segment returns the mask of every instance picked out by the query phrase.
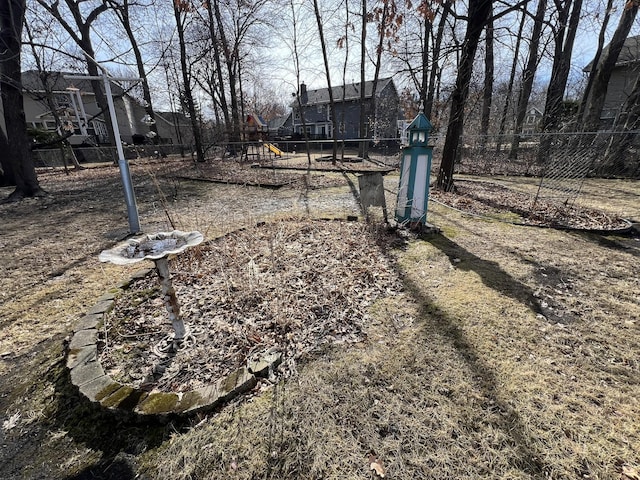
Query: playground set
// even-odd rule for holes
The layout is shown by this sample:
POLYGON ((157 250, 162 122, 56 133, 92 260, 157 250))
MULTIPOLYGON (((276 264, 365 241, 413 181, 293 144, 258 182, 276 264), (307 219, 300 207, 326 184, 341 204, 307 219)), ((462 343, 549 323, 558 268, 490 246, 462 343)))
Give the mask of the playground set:
POLYGON ((268 142, 269 133, 267 123, 258 114, 248 114, 242 127, 242 138, 243 142, 242 149, 241 160, 246 161, 255 160, 259 161, 262 158, 272 158, 270 157, 282 158, 283 154, 282 150, 272 143, 268 142))

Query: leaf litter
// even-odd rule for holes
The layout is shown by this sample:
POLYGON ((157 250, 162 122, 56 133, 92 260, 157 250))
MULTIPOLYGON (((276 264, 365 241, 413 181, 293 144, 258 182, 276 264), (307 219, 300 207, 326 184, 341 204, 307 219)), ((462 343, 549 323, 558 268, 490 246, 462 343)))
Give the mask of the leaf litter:
POLYGON ((150 354, 152 347, 172 330, 161 300, 155 272, 135 282, 119 297, 102 333, 100 358, 105 370, 117 380, 139 388, 181 392, 208 385, 246 363, 267 354, 280 353, 284 357, 277 374, 287 376, 294 372, 296 363, 332 344, 354 344, 365 340, 369 306, 380 297, 397 294, 403 287, 365 225, 354 222, 317 220, 291 220, 261 225, 232 233, 188 251, 174 259, 171 266, 173 280, 184 320, 196 333, 195 345, 179 351, 174 357, 162 358, 150 354))
POLYGON ((480 216, 491 216, 509 214, 514 214, 519 218, 515 222, 529 225, 590 230, 617 230, 629 227, 629 223, 619 217, 594 209, 570 204, 566 202, 556 202, 543 198, 536 199, 534 195, 517 191, 491 182, 457 180, 455 192, 445 192, 440 190, 432 189, 430 195, 435 200, 451 207, 480 216))

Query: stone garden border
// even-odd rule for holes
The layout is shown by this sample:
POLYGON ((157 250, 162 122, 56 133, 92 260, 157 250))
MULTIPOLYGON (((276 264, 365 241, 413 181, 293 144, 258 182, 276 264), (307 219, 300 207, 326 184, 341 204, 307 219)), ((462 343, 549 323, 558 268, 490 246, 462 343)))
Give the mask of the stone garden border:
POLYGON ((122 283, 115 289, 99 297, 96 304, 90 308, 74 327, 72 337, 67 349, 66 365, 70 372, 71 381, 87 399, 109 409, 118 409, 130 411, 142 415, 190 414, 206 410, 211 410, 252 389, 257 385, 259 377, 268 377, 270 371, 282 361, 281 353, 273 353, 257 360, 250 361, 227 376, 205 387, 181 393, 167 392, 150 392, 117 382, 104 372, 98 357, 98 330, 103 327, 105 316, 114 308, 117 297, 135 281, 151 273, 154 269, 144 269, 134 273, 129 280, 122 283))

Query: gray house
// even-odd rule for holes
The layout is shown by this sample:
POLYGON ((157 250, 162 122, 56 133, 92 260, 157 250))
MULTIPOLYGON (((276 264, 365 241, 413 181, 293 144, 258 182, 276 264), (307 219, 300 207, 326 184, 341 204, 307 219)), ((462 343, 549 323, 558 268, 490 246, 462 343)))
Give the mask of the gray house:
MULTIPOLYGON (((640 74, 640 36, 636 36, 627 38, 620 53, 616 63, 611 73, 603 109, 601 115, 601 128, 608 129, 612 128, 620 112, 623 105, 630 94, 640 74)), ((583 71, 588 72, 593 68, 591 62, 583 71)), ((602 56, 606 55, 608 47, 604 48, 602 56)))
MULTIPOLYGON (((357 83, 334 87, 332 91, 335 104, 335 119, 331 114, 328 88, 313 90, 308 90, 303 82, 300 86, 300 98, 293 101, 290 105, 292 109, 291 128, 294 134, 302 134, 305 127, 309 137, 313 139, 332 138, 333 129, 337 129, 337 138, 346 139, 353 139, 360 138, 359 123, 361 104, 361 84, 357 83)), ((365 98, 364 107, 367 112, 367 120, 363 137, 373 139, 398 138, 397 122, 400 110, 398 93, 392 78, 378 79, 375 96, 375 112, 372 107, 373 80, 364 83, 365 98)))
POLYGON ((539 126, 543 116, 543 112, 539 109, 534 106, 529 106, 527 110, 522 128, 522 135, 531 135, 535 134, 539 132, 539 126))
MULTIPOLYGON (((103 115, 97 115, 99 110, 90 81, 82 79, 66 79, 65 75, 78 75, 61 72, 48 72, 46 89, 38 71, 27 71, 22 74, 25 116, 28 127, 41 130, 56 131, 56 122, 47 96, 51 95, 55 110, 62 123, 62 128, 74 134, 69 139, 71 144, 78 145, 84 143, 94 144, 105 143, 108 139, 108 132, 103 115)), ((111 87, 121 140, 126 143, 135 143, 136 138, 145 138, 151 129, 142 120, 147 113, 137 100, 130 96, 118 84, 112 83, 111 87)), ((156 112, 156 122, 161 143, 190 143, 192 136, 188 119, 180 114, 156 112)))

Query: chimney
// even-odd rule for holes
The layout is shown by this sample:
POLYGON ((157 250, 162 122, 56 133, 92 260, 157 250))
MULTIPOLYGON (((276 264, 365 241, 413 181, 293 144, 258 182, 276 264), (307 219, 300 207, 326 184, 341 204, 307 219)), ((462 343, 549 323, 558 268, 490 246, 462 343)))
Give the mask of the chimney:
POLYGON ((306 85, 305 83, 301 83, 300 86, 300 101, 302 105, 307 104, 308 102, 308 97, 306 85))

